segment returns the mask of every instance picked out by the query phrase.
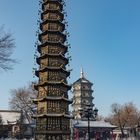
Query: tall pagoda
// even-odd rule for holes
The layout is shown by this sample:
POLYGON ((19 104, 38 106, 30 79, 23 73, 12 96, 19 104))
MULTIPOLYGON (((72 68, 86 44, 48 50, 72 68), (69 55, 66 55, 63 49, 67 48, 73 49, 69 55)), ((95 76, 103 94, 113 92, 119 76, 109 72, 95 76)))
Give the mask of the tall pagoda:
POLYGON ((33 116, 36 120, 35 140, 70 140, 70 121, 69 108, 69 104, 71 104, 71 100, 68 99, 68 92, 72 87, 67 83, 67 79, 70 75, 70 71, 68 71, 66 67, 70 60, 66 57, 68 51, 68 47, 66 43, 67 35, 64 31, 65 31, 64 12, 63 8, 64 6, 64 1, 60 0, 42 0, 41 5, 41 14, 40 31, 38 39, 40 43, 37 48, 39 53, 39 57, 35 60, 39 66, 38 70, 35 71, 35 75, 39 78, 38 83, 33 86, 38 92, 36 99, 33 100, 37 107, 37 113, 33 116))
POLYGON ((85 78, 84 74, 83 69, 81 69, 80 78, 73 83, 73 101, 72 105, 73 109, 72 113, 75 119, 81 119, 81 117, 79 113, 80 113, 79 110, 81 107, 82 109, 87 107, 88 104, 92 109, 92 111, 94 106, 93 101, 94 97, 92 95, 93 92, 92 87, 93 83, 92 83, 88 80, 85 78))

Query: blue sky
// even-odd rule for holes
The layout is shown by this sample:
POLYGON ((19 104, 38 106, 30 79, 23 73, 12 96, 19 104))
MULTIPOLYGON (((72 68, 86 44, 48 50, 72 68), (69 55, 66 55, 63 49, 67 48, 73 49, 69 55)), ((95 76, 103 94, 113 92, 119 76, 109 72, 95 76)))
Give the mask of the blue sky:
MULTIPOLYGON (((71 45, 70 53, 72 57, 72 61, 70 63, 70 68, 73 69, 69 83, 73 82, 79 78, 81 65, 83 67, 86 78, 95 84, 93 86, 94 91, 93 96, 95 97, 94 102, 99 110, 99 114, 105 116, 110 113, 110 105, 115 102, 122 104, 131 101, 140 109, 140 101, 139 103, 140 95, 140 55, 140 7, 139 9, 140 1, 138 0, 70 0, 66 0, 67 4, 66 10, 68 15, 67 20, 69 25, 68 30, 70 34, 69 42, 71 45)), ((0 94, 1 98, 0 103, 0 109, 8 109, 8 103, 10 95, 10 89, 20 88, 27 85, 29 81, 33 81, 32 69, 34 66, 34 54, 35 50, 34 45, 36 38, 35 34, 37 29, 38 0, 26 0, 22 1, 16 0, 0 0, 0 25, 4 25, 6 31, 10 31, 15 39, 16 46, 17 46, 12 57, 19 59, 20 63, 15 65, 13 71, 7 72, 1 72, 0 81, 0 94)))

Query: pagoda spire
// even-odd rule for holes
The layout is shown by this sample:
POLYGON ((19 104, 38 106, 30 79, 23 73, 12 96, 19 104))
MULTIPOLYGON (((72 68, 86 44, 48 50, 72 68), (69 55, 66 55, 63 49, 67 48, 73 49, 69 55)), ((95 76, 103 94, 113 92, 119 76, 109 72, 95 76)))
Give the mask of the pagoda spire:
POLYGON ((80 79, 84 78, 84 74, 83 69, 81 66, 80 78, 80 79))

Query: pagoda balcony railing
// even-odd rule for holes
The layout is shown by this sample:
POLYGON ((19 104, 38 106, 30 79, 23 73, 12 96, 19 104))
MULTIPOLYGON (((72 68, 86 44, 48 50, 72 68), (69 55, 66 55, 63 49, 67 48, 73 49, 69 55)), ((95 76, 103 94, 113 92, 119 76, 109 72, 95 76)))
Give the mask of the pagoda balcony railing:
POLYGON ((41 24, 47 22, 45 21, 49 21, 52 22, 50 21, 55 22, 64 23, 61 21, 64 21, 58 18, 56 19, 49 18, 47 19, 42 19, 42 20, 41 24))
MULTIPOLYGON (((47 20, 53 21, 57 21, 62 22, 63 20, 59 18, 51 18, 49 16, 47 20)), ((42 19, 43 22, 47 21, 45 20, 47 19, 42 19)))
MULTIPOLYGON (((64 32, 60 29, 62 28, 56 27, 58 28, 50 27, 47 29, 49 32, 53 32, 51 31, 56 32, 64 32)), ((45 29, 44 32, 46 31, 45 29)))
POLYGON ((46 19, 51 20, 58 20, 58 19, 62 22, 64 18, 64 17, 63 13, 59 10, 45 10, 47 11, 43 11, 41 17, 42 20, 48 20, 46 19), (60 13, 58 14, 51 14, 51 12, 54 13, 60 13), (44 15, 44 16, 43 17, 43 15, 44 15))
POLYGON ((48 40, 42 40, 41 43, 47 43, 45 42, 54 43, 60 43, 64 44, 65 40, 62 41, 61 39, 53 39, 49 38, 48 40))
POLYGON ((47 29, 49 31, 62 32, 65 30, 65 24, 61 22, 57 21, 59 22, 54 21, 56 22, 47 20, 43 22, 42 22, 40 26, 40 30, 43 32, 45 32, 47 29), (48 26, 49 27, 44 27, 45 25, 46 23, 48 26), (54 25, 51 24, 52 22, 53 24, 54 25))
MULTIPOLYGON (((63 94, 64 96, 64 98, 68 98, 68 95, 64 95, 65 94, 63 93, 56 93, 53 91, 51 92, 48 92, 47 94, 49 98, 49 96, 52 97, 57 97, 55 98, 60 97, 62 97, 63 94), (52 95, 52 92, 54 92, 55 94, 52 95)), ((45 95, 39 95, 38 99, 39 98, 45 98, 47 96, 45 95)))
MULTIPOLYGON (((59 27, 55 27, 55 29, 57 30, 55 30, 48 29, 44 31, 41 33, 40 32, 40 36, 43 35, 47 35, 45 34, 49 35, 48 38, 49 39, 59 40, 62 38, 60 37, 66 38, 67 34, 65 34, 59 30, 56 29, 57 28, 59 27), (57 34, 57 36, 54 36, 54 34, 57 34)), ((54 29, 54 27, 50 27, 53 28, 54 29)))
MULTIPOLYGON (((60 40, 56 42, 52 41, 45 40, 47 41, 41 41, 43 42, 40 41, 38 45, 38 46, 42 45, 47 44, 61 44, 62 46, 66 46, 68 45, 64 43, 66 42, 61 42, 60 40)), ((38 51, 41 51, 39 49, 41 48, 38 47, 38 51)))
POLYGON ((44 39, 50 41, 58 41, 65 42, 67 34, 64 34, 63 32, 55 30, 56 31, 50 30, 46 30, 42 32, 39 34, 39 40, 42 40, 43 42, 44 39))
POLYGON ((60 31, 60 28, 56 27, 49 27, 48 30, 50 32, 52 31, 56 32, 60 31))
MULTIPOLYGON (((48 108, 47 111, 43 110, 45 111, 41 110, 38 110, 36 115, 39 114, 64 114, 64 112, 65 110, 63 110, 59 108, 52 108, 52 106, 49 110, 48 108)), ((65 113, 65 114, 70 115, 69 111, 66 111, 65 113)))
POLYGON ((39 84, 42 84, 46 82, 46 81, 55 82, 53 83, 61 81, 63 79, 59 79, 55 78, 53 80, 50 78, 44 78, 43 80, 39 80, 39 84))
POLYGON ((64 19, 64 15, 59 11, 58 10, 54 11, 50 10, 51 13, 51 11, 54 12, 59 12, 59 16, 58 14, 53 14, 49 15, 51 14, 46 12, 49 12, 49 9, 48 11, 44 11, 41 16, 41 20, 43 21, 48 20, 52 21, 50 20, 56 21, 60 21, 61 23, 64 19))
POLYGON ((55 11, 62 12, 62 10, 58 7, 48 7, 44 8, 45 11, 43 12, 50 11, 55 11))
MULTIPOLYGON (((46 53, 42 54, 39 58, 38 56, 37 59, 42 58, 49 55, 49 56, 53 56, 58 57, 59 56, 65 59, 70 59, 68 58, 67 58, 64 56, 65 55, 60 52, 58 53, 52 53, 48 52, 50 53, 46 53)), ((59 67, 59 66, 58 65, 58 67, 59 67)))
POLYGON ((54 76, 54 79, 48 78, 44 78, 43 80, 39 80, 39 84, 38 82, 39 85, 45 84, 44 83, 49 81, 50 83, 54 83, 58 82, 56 83, 61 83, 62 79, 65 84, 67 81, 67 80, 60 78, 55 78, 54 76))
POLYGON ((48 124, 47 126, 47 130, 53 130, 58 131, 56 130, 61 130, 61 125, 59 124, 55 124, 52 128, 52 124, 48 124))
POLYGON ((44 68, 55 69, 61 68, 65 70, 65 66, 63 64, 61 65, 55 65, 57 66, 52 65, 48 66, 41 64, 40 67, 39 71, 40 69, 40 71, 46 69, 44 68))
POLYGON ((41 48, 46 46, 47 45, 58 45, 58 46, 63 48, 64 49, 65 49, 64 53, 61 54, 64 54, 68 52, 68 46, 70 46, 66 44, 66 45, 60 42, 56 43, 54 43, 46 41, 46 42, 41 44, 41 42, 38 43, 37 49, 40 54, 41 52, 41 48))

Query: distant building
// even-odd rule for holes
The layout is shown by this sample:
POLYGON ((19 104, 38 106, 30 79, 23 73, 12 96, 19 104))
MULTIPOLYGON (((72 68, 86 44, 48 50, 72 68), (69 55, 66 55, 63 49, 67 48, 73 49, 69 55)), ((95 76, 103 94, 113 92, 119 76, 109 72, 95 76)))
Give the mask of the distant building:
MULTIPOLYGON (((118 127, 114 126, 116 125, 111 125, 110 123, 102 121, 90 121, 90 136, 92 140, 94 138, 96 140, 105 140, 113 138, 114 134, 113 130, 118 127)), ((77 140, 75 139, 77 138, 81 140, 83 140, 87 139, 88 133, 88 123, 87 121, 79 120, 75 120, 74 124, 73 125, 73 140, 77 140)))
POLYGON ((20 120, 21 116, 21 112, 19 111, 4 110, 0 110, 1 123, 0 132, 0 137, 14 137, 18 134, 20 130, 19 126, 17 122, 20 120))
POLYGON ((19 120, 21 116, 21 111, 17 111, 7 110, 0 110, 0 114, 2 121, 3 125, 8 125, 9 123, 14 124, 18 121, 16 120, 19 120))
POLYGON ((5 110, 0 110, 1 123, 0 126, 0 138, 5 137, 3 138, 11 137, 15 138, 32 137, 33 135, 33 129, 31 125, 32 124, 29 124, 25 123, 23 116, 21 111, 5 110))

